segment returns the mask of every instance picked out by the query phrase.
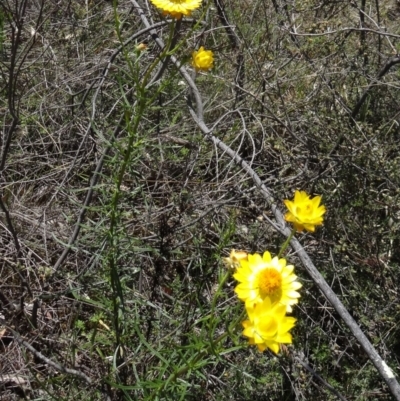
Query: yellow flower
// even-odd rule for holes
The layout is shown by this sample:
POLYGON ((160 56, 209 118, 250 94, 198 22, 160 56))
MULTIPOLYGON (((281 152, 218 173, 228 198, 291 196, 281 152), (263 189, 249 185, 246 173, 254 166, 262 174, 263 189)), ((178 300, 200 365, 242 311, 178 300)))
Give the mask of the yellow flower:
POLYGON ((297 304, 300 295, 296 290, 302 287, 302 284, 296 281, 297 277, 293 272, 295 266, 291 265, 286 265, 286 260, 275 257, 272 260, 270 252, 265 252, 262 257, 258 254, 249 254, 247 259, 240 260, 240 265, 233 277, 240 283, 236 286, 235 291, 240 299, 245 302, 246 307, 252 307, 254 304, 263 302, 264 298, 269 298, 273 304, 278 303, 283 304, 287 313, 292 311, 291 305, 297 304))
POLYGON ((205 50, 203 46, 201 46, 198 51, 194 51, 192 54, 192 64, 194 68, 198 71, 200 70, 207 71, 212 68, 213 68, 213 64, 214 60, 213 53, 211 50, 205 50))
POLYGON ((288 200, 284 200, 284 202, 289 211, 285 215, 285 221, 292 222, 297 231, 302 232, 304 229, 314 233, 316 225, 322 225, 323 221, 323 215, 325 214, 326 210, 325 206, 320 206, 321 196, 317 196, 311 199, 309 195, 304 191, 297 191, 296 189, 293 201, 288 200))
MULTIPOLYGON (((169 11, 163 11, 163 15, 167 17, 169 16, 174 19, 180 20, 181 19, 183 14, 178 12, 171 11, 167 12, 169 11)), ((190 14, 191 13, 187 14, 190 15, 190 14)))
POLYGON ((154 6, 162 10, 164 14, 170 14, 172 18, 180 19, 183 15, 188 16, 194 10, 200 7, 202 0, 150 0, 154 6))
POLYGON ((240 265, 240 260, 247 260, 248 255, 247 252, 243 251, 237 251, 233 249, 232 249, 230 253, 229 257, 223 258, 223 261, 225 265, 228 269, 233 269, 231 270, 238 268, 240 265))
POLYGON ((141 43, 136 46, 136 50, 141 51, 145 51, 148 47, 149 46, 145 43, 141 43))
POLYGON ((279 344, 292 344, 292 337, 288 330, 294 327, 296 320, 295 318, 285 316, 286 310, 285 306, 281 304, 272 304, 270 299, 267 296, 262 303, 257 304, 253 307, 246 307, 249 320, 242 322, 244 328, 243 333, 249 340, 249 344, 256 345, 261 352, 268 348, 277 354, 279 351, 279 344))

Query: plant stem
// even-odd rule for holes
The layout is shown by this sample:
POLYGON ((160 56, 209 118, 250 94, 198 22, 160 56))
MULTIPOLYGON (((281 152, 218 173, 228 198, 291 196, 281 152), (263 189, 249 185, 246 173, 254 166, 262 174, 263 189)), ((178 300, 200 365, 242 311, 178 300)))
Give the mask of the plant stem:
POLYGON ((296 232, 296 230, 297 229, 293 228, 291 233, 281 247, 281 248, 278 254, 278 257, 279 259, 287 248, 291 240, 296 232))

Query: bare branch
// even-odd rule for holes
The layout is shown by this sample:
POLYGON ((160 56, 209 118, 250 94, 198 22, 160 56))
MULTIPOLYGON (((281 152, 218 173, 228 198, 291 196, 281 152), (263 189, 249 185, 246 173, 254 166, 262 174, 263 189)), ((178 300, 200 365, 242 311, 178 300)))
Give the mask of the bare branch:
POLYGON ((38 358, 44 362, 58 371, 75 376, 83 380, 90 385, 93 383, 89 377, 83 373, 79 371, 74 369, 68 368, 60 364, 55 362, 48 358, 38 351, 31 345, 27 342, 23 340, 21 336, 15 331, 11 328, 7 326, 7 329, 12 332, 15 339, 19 344, 23 346, 38 358))
POLYGON ((363 104, 367 98, 368 94, 378 81, 381 78, 389 72, 390 68, 400 63, 400 56, 396 54, 396 56, 389 59, 387 61, 376 77, 368 86, 355 106, 354 107, 350 118, 355 119, 363 104))

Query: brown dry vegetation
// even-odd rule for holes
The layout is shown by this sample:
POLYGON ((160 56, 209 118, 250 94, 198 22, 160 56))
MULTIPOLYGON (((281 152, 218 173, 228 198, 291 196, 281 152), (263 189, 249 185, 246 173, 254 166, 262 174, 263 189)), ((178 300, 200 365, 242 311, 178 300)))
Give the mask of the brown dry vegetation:
MULTIPOLYGON (((247 347, 238 326, 218 348, 209 347, 210 340, 225 332, 229 323, 239 317, 242 309, 233 293, 233 281, 228 281, 222 293, 217 290, 222 268, 221 259, 232 248, 277 253, 284 239, 269 222, 272 209, 248 174, 202 133, 189 111, 194 98, 173 63, 144 92, 139 85, 148 71, 151 82, 162 63, 157 63, 160 51, 148 31, 121 48, 121 44, 144 27, 133 1, 71 0, 2 0, 0 4, 0 107, 1 127, 0 182, 0 400, 326 400, 335 399, 360 400, 390 400, 390 392, 354 337, 291 251, 286 254, 303 283, 301 302, 294 313, 299 322, 293 332, 294 342, 278 357, 247 347), (149 45, 145 53, 134 50, 142 41, 149 45)), ((399 372, 400 344, 399 340, 400 226, 400 3, 395 0, 303 0, 257 0, 242 2, 224 0, 226 28, 214 2, 193 15, 204 23, 184 19, 175 56, 191 70, 188 60, 193 49, 201 45, 213 50, 217 59, 213 72, 195 76, 203 101, 205 122, 215 136, 246 160, 271 191, 280 209, 296 188, 322 195, 328 210, 325 225, 314 234, 297 236, 315 264, 396 376, 399 372)), ((139 3, 153 24, 164 20, 147 2, 139 3)), ((156 31, 167 42, 170 26, 158 24, 156 31)))

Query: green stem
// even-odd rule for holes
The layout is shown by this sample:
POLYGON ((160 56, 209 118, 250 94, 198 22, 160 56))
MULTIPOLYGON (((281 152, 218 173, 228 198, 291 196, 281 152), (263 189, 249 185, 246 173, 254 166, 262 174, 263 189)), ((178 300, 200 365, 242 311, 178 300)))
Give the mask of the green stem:
POLYGON ((278 258, 280 258, 288 246, 291 240, 296 232, 296 230, 297 229, 293 228, 291 233, 284 243, 283 244, 278 254, 278 258))
MULTIPOLYGON (((210 343, 209 346, 204 349, 198 351, 196 355, 185 363, 185 365, 171 374, 169 378, 165 381, 153 395, 153 400, 156 395, 161 393, 168 385, 170 383, 174 381, 178 378, 185 374, 203 357, 210 353, 211 350, 214 349, 217 344, 221 342, 227 337, 228 337, 230 333, 233 326, 237 326, 238 321, 234 321, 230 326, 228 330, 222 334, 210 343)), ((240 317, 240 320, 243 320, 243 312, 240 317)))
POLYGON ((211 315, 213 314, 216 306, 217 299, 218 299, 222 289, 224 286, 226 282, 231 275, 231 273, 227 270, 223 277, 220 280, 218 288, 213 298, 211 306, 211 315))
MULTIPOLYGON (((227 330, 216 338, 213 340, 211 336, 214 331, 212 327, 209 327, 210 337, 210 341, 209 345, 205 348, 200 350, 191 358, 184 365, 169 376, 169 377, 159 388, 153 395, 152 400, 163 391, 169 384, 188 372, 200 359, 208 354, 214 350, 216 345, 220 343, 229 336, 233 329, 237 327, 238 323, 244 319, 246 314, 245 310, 243 310, 242 314, 230 324, 227 330)), ((216 305, 217 299, 218 299, 222 289, 225 284, 227 280, 232 274, 228 271, 222 277, 220 281, 219 286, 213 298, 210 315, 211 319, 214 315, 215 316, 214 312, 216 305)))

